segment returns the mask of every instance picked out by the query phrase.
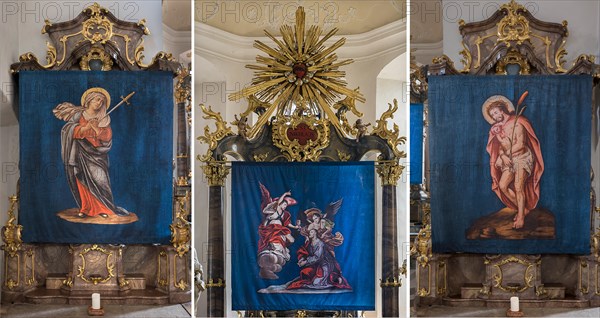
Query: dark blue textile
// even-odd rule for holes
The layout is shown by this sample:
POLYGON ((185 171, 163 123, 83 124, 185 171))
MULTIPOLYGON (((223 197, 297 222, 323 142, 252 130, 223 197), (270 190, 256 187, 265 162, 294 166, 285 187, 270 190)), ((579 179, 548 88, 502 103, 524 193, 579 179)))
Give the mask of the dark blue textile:
POLYGON ((374 189, 375 183, 373 162, 346 163, 244 163, 234 162, 232 169, 232 244, 231 248, 232 276, 232 310, 288 310, 301 308, 315 310, 333 309, 364 310, 373 310, 375 299, 374 189), (352 288, 352 292, 338 293, 328 293, 328 290, 321 290, 314 294, 268 293, 257 292, 272 285, 283 285, 299 276, 297 251, 306 241, 297 229, 291 229, 291 235, 295 238, 295 242, 289 246, 290 259, 277 274, 280 278, 272 280, 261 278, 259 274, 260 267, 257 263, 257 253, 259 240, 258 229, 262 221, 260 182, 269 190, 273 199, 291 190, 291 196, 298 203, 287 208, 291 215, 291 224, 301 219, 303 227, 308 225, 304 211, 310 208, 319 208, 324 214, 329 203, 342 199, 342 204, 336 215, 332 234, 339 232, 344 238, 343 243, 334 249, 336 259, 339 264, 343 275, 352 288))
POLYGON ((415 104, 411 103, 410 106, 410 168, 409 172, 410 176, 410 184, 419 184, 423 183, 422 178, 423 180, 423 110, 424 108, 423 104, 415 104))
POLYGON ((432 242, 434 252, 513 253, 533 254, 550 253, 588 254, 590 250, 590 138, 592 78, 586 75, 573 76, 434 76, 429 78, 429 117, 430 145, 432 242), (526 91, 530 92, 524 103, 528 105, 523 114, 530 122, 539 140, 545 167, 540 183, 540 197, 537 207, 550 211, 555 217, 555 239, 466 239, 466 231, 475 220, 506 207, 491 189, 490 157, 486 150, 490 125, 482 116, 482 106, 488 97, 495 95, 504 95, 516 106, 521 94, 526 91))
POLYGON ((79 243, 169 243, 172 208, 173 106, 172 74, 168 72, 72 71, 22 71, 19 75, 20 177, 20 204, 19 223, 24 226, 23 238, 25 242, 79 243), (130 100, 131 105, 123 106, 111 113, 112 147, 108 153, 110 182, 115 205, 122 207, 138 216, 139 220, 128 224, 89 224, 69 222, 57 216, 58 212, 78 207, 68 184, 61 154, 61 130, 66 122, 55 117, 52 111, 59 103, 67 102, 80 106, 82 94, 91 87, 103 87, 111 96, 111 108, 121 101, 121 97, 136 92, 130 100))

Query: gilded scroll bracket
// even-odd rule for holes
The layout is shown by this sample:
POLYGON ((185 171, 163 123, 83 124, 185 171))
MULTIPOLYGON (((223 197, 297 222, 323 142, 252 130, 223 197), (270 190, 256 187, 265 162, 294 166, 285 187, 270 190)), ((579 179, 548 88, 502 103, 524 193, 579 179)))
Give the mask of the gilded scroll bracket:
POLYGON ((2 238, 5 244, 1 247, 9 256, 14 258, 21 249, 22 244, 21 233, 23 229, 22 225, 16 224, 16 217, 14 212, 17 206, 18 201, 18 197, 15 195, 9 197, 10 206, 8 212, 8 219, 5 226, 2 229, 2 238))

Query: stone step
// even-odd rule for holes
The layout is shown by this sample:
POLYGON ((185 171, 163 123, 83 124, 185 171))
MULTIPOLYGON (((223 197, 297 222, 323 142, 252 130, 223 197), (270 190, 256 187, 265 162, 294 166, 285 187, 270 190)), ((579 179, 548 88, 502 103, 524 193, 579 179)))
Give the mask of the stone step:
POLYGON ((146 279, 144 275, 142 274, 127 274, 126 273, 125 278, 129 283, 129 287, 133 290, 144 290, 146 287, 146 279))
POLYGON ((67 274, 65 273, 51 273, 47 275, 46 280, 46 289, 54 290, 59 289, 60 289, 63 284, 63 281, 66 280, 67 274))
POLYGON ((549 299, 565 299, 565 291, 566 287, 562 284, 558 283, 546 283, 548 284, 544 284, 544 288, 546 291, 549 299))

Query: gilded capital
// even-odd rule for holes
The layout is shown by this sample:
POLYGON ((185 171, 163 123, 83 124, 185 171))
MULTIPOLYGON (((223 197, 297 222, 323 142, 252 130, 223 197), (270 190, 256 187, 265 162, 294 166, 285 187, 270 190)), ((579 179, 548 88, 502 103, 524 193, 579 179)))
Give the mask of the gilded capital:
POLYGON ((396 161, 381 161, 376 165, 376 170, 381 179, 383 186, 391 185, 396 186, 404 168, 405 167, 401 165, 396 161))
POLYGON ((203 171, 207 179, 209 186, 224 186, 226 177, 231 169, 224 164, 226 163, 208 162, 207 161, 206 165, 202 166, 203 171))

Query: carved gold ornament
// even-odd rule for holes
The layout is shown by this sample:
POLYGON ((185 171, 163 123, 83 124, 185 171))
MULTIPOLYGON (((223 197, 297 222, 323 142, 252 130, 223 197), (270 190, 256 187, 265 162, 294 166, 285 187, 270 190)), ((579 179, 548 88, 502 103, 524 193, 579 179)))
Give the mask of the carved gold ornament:
MULTIPOLYGON (((173 285, 174 287, 183 291, 186 290, 189 285, 190 287, 188 280, 190 279, 189 272, 188 270, 187 272, 187 267, 184 266, 184 278, 178 279, 177 275, 178 271, 177 264, 179 263, 174 257, 172 262, 173 266, 173 285)), ((183 264, 185 264, 187 260, 183 258, 183 264)))
POLYGON ((496 74, 501 75, 509 75, 506 69, 507 65, 516 64, 520 67, 519 71, 519 75, 530 75, 530 66, 526 58, 520 53, 516 51, 511 50, 499 61, 496 67, 496 74))
POLYGON ((171 231, 171 239, 170 241, 175 249, 177 256, 181 258, 190 250, 191 231, 190 226, 186 219, 188 215, 188 207, 190 203, 190 195, 187 191, 184 197, 176 197, 176 217, 172 224, 169 226, 171 231))
POLYGON ((523 16, 518 14, 517 11, 526 11, 525 7, 512 0, 508 4, 501 5, 501 10, 506 8, 507 15, 502 19, 500 21, 497 26, 497 35, 498 37, 497 42, 505 42, 508 48, 511 46, 511 41, 515 41, 519 45, 530 38, 529 21, 523 16))
POLYGON ((204 165, 202 167, 204 173, 207 179, 209 186, 224 186, 226 178, 231 168, 226 166, 224 162, 213 162, 209 161, 204 165))
MULTIPOLYGON (((568 53, 565 48, 566 42, 567 41, 563 39, 559 48, 556 53, 555 58, 556 72, 559 73, 566 73, 567 71, 564 67, 564 63, 567 63, 566 62, 563 57, 567 55, 568 53)), ((563 21, 563 23, 566 27, 566 21, 563 21)))
POLYGON ((428 86, 427 79, 427 75, 423 67, 421 67, 415 62, 411 62, 410 67, 410 86, 411 102, 422 103, 427 98, 428 86))
MULTIPOLYGON (((398 149, 399 145, 405 144, 407 138, 403 136, 399 136, 399 128, 397 124, 393 123, 393 129, 389 130, 387 120, 393 118, 393 114, 398 110, 398 103, 396 99, 393 99, 393 105, 388 102, 388 110, 381 115, 380 119, 376 121, 376 125, 371 134, 376 135, 387 141, 389 146, 393 151, 396 159, 402 158, 406 158, 406 153, 398 149)), ((400 169, 400 174, 402 171, 400 169)))
MULTIPOLYGON (((92 5, 84 9, 83 12, 88 14, 89 18, 82 23, 81 29, 73 33, 64 35, 58 39, 59 47, 61 50, 60 60, 57 54, 57 48, 47 42, 47 64, 43 68, 50 68, 56 66, 60 66, 66 60, 67 43, 70 38, 78 36, 81 38, 76 45, 80 45, 81 42, 86 41, 93 45, 96 44, 104 45, 108 42, 114 42, 117 37, 122 39, 125 45, 125 57, 131 65, 136 64, 141 67, 144 65, 142 61, 144 57, 142 53, 144 49, 143 43, 143 39, 139 40, 133 51, 130 51, 130 45, 132 40, 129 35, 116 32, 114 23, 107 18, 108 10, 102 7, 97 3, 93 3, 92 5)), ((146 20, 142 19, 137 24, 143 31, 145 35, 150 35, 149 29, 145 26, 146 20)), ((46 20, 41 32, 45 34, 52 25, 48 20, 46 20)))
POLYGON ((229 126, 228 126, 226 121, 221 116, 220 112, 216 112, 212 110, 210 105, 207 109, 204 104, 200 104, 200 106, 204 115, 203 118, 206 119, 213 119, 215 122, 216 130, 212 132, 209 126, 205 126, 204 131, 204 135, 197 138, 200 142, 208 144, 209 148, 207 154, 203 156, 198 155, 198 159, 205 162, 210 161, 212 156, 212 152, 217 146, 218 141, 229 135, 235 135, 229 126))
POLYGON ((64 280, 62 282, 63 285, 68 287, 71 288, 73 287, 73 281, 71 275, 71 273, 70 273, 66 276, 68 277, 64 280))
POLYGON ((275 38, 272 34, 265 30, 265 34, 276 44, 277 48, 272 48, 260 41, 255 42, 254 47, 264 52, 268 56, 257 56, 256 61, 260 65, 247 65, 246 67, 255 71, 253 80, 251 85, 229 96, 229 100, 235 101, 255 95, 259 101, 271 104, 259 118, 248 134, 248 138, 253 138, 266 123, 276 109, 282 110, 302 98, 317 106, 324 113, 336 128, 342 132, 341 124, 329 106, 344 95, 365 103, 365 99, 359 92, 346 88, 345 72, 339 70, 340 67, 352 63, 350 59, 337 62, 338 56, 333 52, 346 43, 343 37, 328 48, 323 44, 339 30, 334 28, 320 39, 322 32, 321 27, 312 25, 306 30, 304 7, 297 7, 295 26, 283 25, 280 29, 282 40, 275 38))
POLYGON ((7 252, 10 257, 15 257, 17 253, 21 248, 22 242, 21 236, 21 232, 23 228, 22 225, 16 224, 16 217, 14 213, 18 202, 18 197, 14 195, 9 197, 10 206, 8 212, 8 219, 5 226, 2 229, 2 238, 5 244, 2 247, 3 250, 7 252))
POLYGON ((401 165, 395 160, 387 161, 381 160, 381 155, 377 160, 376 170, 381 179, 382 185, 385 186, 390 186, 388 185, 396 186, 402 172, 405 167, 401 165))
POLYGON ((191 101, 191 90, 188 84, 186 84, 186 77, 190 76, 190 70, 187 68, 183 68, 179 73, 177 77, 177 81, 174 92, 174 96, 177 104, 184 103, 187 101, 191 101))
POLYGON ((417 237, 411 248, 410 252, 412 256, 416 256, 416 260, 421 267, 424 267, 428 265, 431 258, 432 258, 431 239, 431 228, 430 224, 427 224, 418 231, 417 237))
POLYGON ((158 286, 163 287, 167 286, 168 284, 168 276, 169 278, 168 269, 168 257, 166 252, 164 251, 160 251, 158 255, 157 276, 157 282, 158 286), (161 266, 161 259, 163 259, 164 257, 164 266, 161 266), (163 274, 163 270, 161 269, 164 269, 164 276, 163 274))
POLYGON ((351 157, 351 155, 342 151, 341 151, 338 149, 337 151, 338 159, 343 162, 347 162, 351 157))
POLYGON ((91 70, 90 65, 90 61, 95 60, 100 60, 102 64, 101 71, 108 71, 112 69, 113 63, 111 57, 102 49, 97 47, 93 47, 87 54, 81 58, 80 63, 80 68, 87 71, 91 70))
POLYGON ((294 114, 290 117, 286 117, 279 113, 273 125, 273 144, 280 149, 288 161, 297 161, 301 162, 310 161, 317 161, 323 149, 329 145, 329 122, 323 119, 319 119, 314 116, 305 116, 294 114))
POLYGON ((92 283, 95 285, 108 282, 112 277, 115 277, 114 273, 114 269, 115 265, 111 260, 113 253, 95 244, 90 247, 86 248, 78 254, 80 255, 82 261, 82 265, 78 265, 78 272, 77 277, 88 283, 92 283), (86 264, 86 260, 85 255, 92 251, 96 251, 106 255, 106 269, 108 273, 106 277, 98 276, 85 276, 86 264))
MULTIPOLYGON (((337 102, 332 107, 337 111, 336 114, 340 122, 343 132, 347 135, 357 136, 358 132, 359 133, 357 129, 351 125, 346 117, 346 112, 350 111, 357 117, 362 117, 363 113, 357 110, 356 106, 355 99, 349 96, 337 102)), ((359 92, 359 88, 356 88, 354 91, 359 92)))
MULTIPOLYGON (((104 44, 113 37, 113 26, 112 22, 108 20, 105 16, 101 16, 100 10, 92 12, 92 17, 84 22, 82 26, 82 34, 86 40, 87 40, 92 44, 99 43, 104 44)), ((99 8, 99 4, 95 3, 92 7, 99 8)), ((106 10, 103 7, 102 10, 106 10)))
POLYGON ((462 57, 461 62, 463 65, 463 69, 459 71, 462 73, 468 73, 471 67, 472 63, 472 56, 470 51, 463 41, 461 44, 462 44, 463 48, 459 53, 462 57))
POLYGON ((226 285, 224 280, 220 278, 216 279, 210 278, 206 284, 206 288, 225 288, 226 285))
POLYGON ((254 161, 257 162, 264 162, 269 155, 269 152, 266 152, 262 154, 254 154, 253 157, 254 161))
POLYGON ((398 275, 394 275, 385 279, 386 280, 380 279, 380 287, 383 288, 398 288, 402 286, 402 278, 398 275))
POLYGON ((534 287, 532 283, 535 277, 534 273, 536 264, 516 257, 514 256, 510 256, 499 263, 492 266, 496 269, 496 273, 493 277, 493 286, 502 290, 506 292, 517 293, 521 293, 529 288, 534 287), (503 275, 502 266, 503 266, 509 263, 517 263, 522 265, 526 267, 524 274, 523 282, 523 286, 507 286, 503 285, 503 275))

